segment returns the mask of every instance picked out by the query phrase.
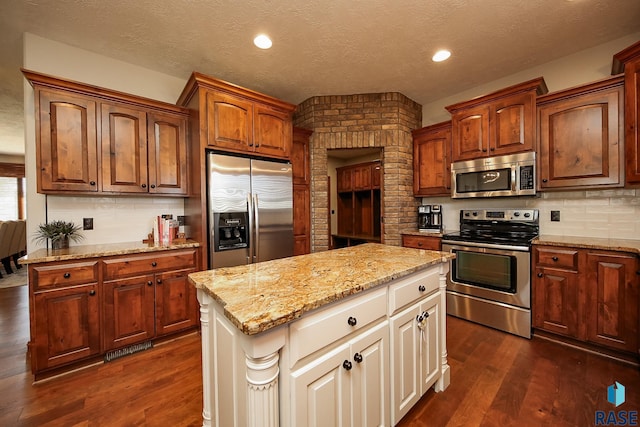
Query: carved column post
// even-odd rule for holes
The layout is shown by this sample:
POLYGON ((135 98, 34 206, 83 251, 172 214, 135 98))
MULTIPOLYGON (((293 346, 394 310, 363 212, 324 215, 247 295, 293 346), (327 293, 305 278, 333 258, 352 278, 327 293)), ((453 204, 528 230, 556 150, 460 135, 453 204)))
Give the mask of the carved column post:
POLYGON ((279 358, 279 354, 275 353, 264 357, 252 358, 247 356, 246 361, 247 370, 246 377, 248 387, 247 392, 248 403, 247 408, 249 416, 248 423, 249 427, 279 427, 279 400, 278 396, 279 390, 278 384, 279 368, 278 364, 279 358))
POLYGON ((439 392, 443 391, 450 385, 450 368, 447 359, 446 336, 446 277, 449 270, 449 261, 443 258, 443 261, 440 265, 439 280, 440 302, 440 328, 439 335, 441 350, 441 376, 434 386, 434 391, 439 392))
POLYGON ((202 414, 203 420, 203 427, 212 427, 212 405, 214 389, 210 386, 213 384, 212 371, 212 366, 205 362, 212 360, 212 350, 213 340, 211 339, 210 320, 210 307, 209 303, 211 299, 204 293, 202 289, 197 289, 197 296, 200 306, 201 338, 202 365, 203 381, 203 410, 202 414))

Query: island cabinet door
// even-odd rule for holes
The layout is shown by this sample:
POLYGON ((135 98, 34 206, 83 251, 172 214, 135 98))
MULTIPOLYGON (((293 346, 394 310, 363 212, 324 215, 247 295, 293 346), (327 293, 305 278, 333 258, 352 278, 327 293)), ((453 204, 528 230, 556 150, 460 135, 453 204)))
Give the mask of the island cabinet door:
POLYGON ((292 409, 292 426, 316 427, 333 426, 351 426, 351 386, 350 371, 354 368, 349 344, 346 343, 324 354, 291 374, 292 409))
POLYGON ((389 336, 388 320, 379 325, 354 339, 350 347, 350 352, 352 367, 350 372, 352 383, 352 426, 390 426, 389 367, 389 336))
POLYGON ((195 297, 195 288, 189 283, 187 275, 197 270, 184 270, 176 272, 171 272, 155 275, 156 293, 156 335, 159 336, 170 333, 189 328, 197 325, 198 319, 197 301, 195 297))
POLYGON ((391 338, 391 385, 392 425, 396 424, 411 408, 436 380, 440 370, 440 352, 438 327, 440 327, 440 293, 435 293, 391 318, 390 322, 391 338))
POLYGON ((105 282, 103 286, 104 294, 104 332, 105 350, 110 350, 141 342, 153 338, 155 333, 154 326, 154 296, 155 290, 154 275, 142 276, 105 282))

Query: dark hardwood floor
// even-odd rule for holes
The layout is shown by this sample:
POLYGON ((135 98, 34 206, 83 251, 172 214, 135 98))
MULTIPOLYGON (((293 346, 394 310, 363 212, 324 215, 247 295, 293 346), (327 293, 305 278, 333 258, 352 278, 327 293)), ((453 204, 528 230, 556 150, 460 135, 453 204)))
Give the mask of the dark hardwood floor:
MULTIPOLYGON (((582 351, 537 338, 527 340, 454 318, 448 318, 448 353, 451 370, 451 386, 443 393, 428 392, 414 409, 401 421, 400 426, 594 426, 596 409, 607 411, 616 409, 607 402, 607 387, 616 380, 626 387, 626 402, 617 409, 631 411, 640 409, 640 372, 637 368, 582 351)), ((133 355, 33 384, 26 357, 26 344, 29 334, 27 288, 0 289, 0 426, 201 426, 202 397, 200 339, 196 333, 133 355)))

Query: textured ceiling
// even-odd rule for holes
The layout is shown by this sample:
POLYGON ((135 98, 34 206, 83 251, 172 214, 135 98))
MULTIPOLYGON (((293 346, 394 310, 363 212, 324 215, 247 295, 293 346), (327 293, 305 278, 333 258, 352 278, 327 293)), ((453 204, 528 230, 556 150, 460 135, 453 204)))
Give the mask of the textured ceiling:
POLYGON ((0 0, 0 153, 23 153, 22 77, 19 71, 22 61, 22 33, 26 32, 185 79, 195 70, 296 104, 312 96, 397 91, 423 105, 510 74, 640 31, 640 0, 268 0, 225 1, 210 0, 0 0), (253 37, 260 32, 269 33, 275 44, 269 51, 258 50, 252 44, 253 37), (430 59, 434 51, 443 47, 453 50, 453 57, 445 63, 435 64, 430 59))

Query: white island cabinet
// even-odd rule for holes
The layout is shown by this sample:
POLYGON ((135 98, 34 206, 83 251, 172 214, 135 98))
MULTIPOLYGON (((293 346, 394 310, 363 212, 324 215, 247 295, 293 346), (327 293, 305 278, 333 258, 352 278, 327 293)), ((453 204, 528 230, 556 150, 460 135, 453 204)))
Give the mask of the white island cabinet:
POLYGON ((449 385, 449 367, 447 363, 445 321, 445 288, 450 254, 375 244, 358 246, 238 267, 224 268, 190 274, 190 279, 197 288, 201 311, 203 374, 203 426, 306 426, 391 426, 396 424, 430 387, 442 392, 449 385))

